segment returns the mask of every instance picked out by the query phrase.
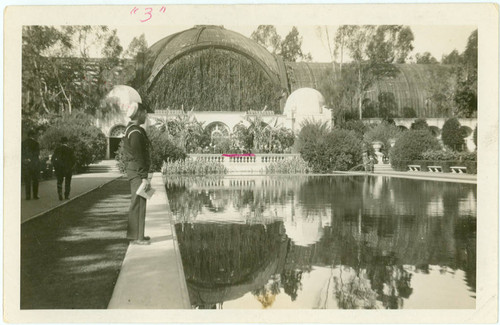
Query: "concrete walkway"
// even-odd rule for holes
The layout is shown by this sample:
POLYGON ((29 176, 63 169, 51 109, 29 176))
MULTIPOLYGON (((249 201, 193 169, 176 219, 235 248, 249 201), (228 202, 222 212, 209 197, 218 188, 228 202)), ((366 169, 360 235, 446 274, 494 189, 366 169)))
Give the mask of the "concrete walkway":
POLYGON ((70 199, 62 201, 58 199, 56 179, 44 180, 39 183, 39 200, 25 200, 24 184, 21 188, 21 223, 37 217, 53 209, 65 204, 74 199, 104 185, 105 184, 122 176, 116 168, 116 162, 112 160, 107 160, 90 166, 89 172, 72 176, 70 199), (100 172, 94 173, 92 171, 93 169, 100 172))
POLYGON ((191 308, 180 255, 177 244, 164 183, 160 173, 155 173, 152 180, 152 185, 156 192, 152 198, 147 202, 146 223, 145 234, 151 237, 151 245, 144 246, 136 245, 129 245, 112 297, 107 309, 187 309, 191 308))

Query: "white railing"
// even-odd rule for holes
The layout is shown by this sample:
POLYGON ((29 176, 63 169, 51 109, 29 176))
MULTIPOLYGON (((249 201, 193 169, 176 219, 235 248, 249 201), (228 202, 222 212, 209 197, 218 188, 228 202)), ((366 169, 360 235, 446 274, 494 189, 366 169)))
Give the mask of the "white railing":
POLYGON ((209 162, 218 162, 226 164, 224 165, 243 164, 267 164, 293 158, 300 157, 300 154, 256 154, 253 156, 231 156, 233 157, 224 156, 221 154, 188 154, 188 159, 199 160, 209 162))

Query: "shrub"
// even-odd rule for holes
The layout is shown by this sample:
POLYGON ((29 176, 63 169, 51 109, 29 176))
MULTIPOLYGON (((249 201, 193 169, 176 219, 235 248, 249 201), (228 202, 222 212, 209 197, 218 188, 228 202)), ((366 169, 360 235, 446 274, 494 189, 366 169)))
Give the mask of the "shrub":
POLYGON ((412 123, 410 129, 413 130, 425 130, 429 129, 429 126, 425 118, 418 118, 412 123))
POLYGON ((73 148, 75 154, 76 162, 75 167, 77 171, 81 171, 91 163, 95 163, 104 158, 106 151, 106 138, 99 128, 95 126, 91 118, 81 113, 77 113, 57 118, 53 122, 53 123, 45 132, 40 139, 41 148, 52 152, 59 144, 62 137, 64 136, 68 138, 68 145, 73 148))
POLYGON ((457 160, 459 159, 459 155, 457 152, 450 150, 444 151, 446 150, 434 150, 430 149, 432 150, 426 150, 426 151, 422 153, 421 157, 423 160, 436 161, 457 160))
POLYGON ((297 157, 290 159, 286 159, 272 163, 266 166, 266 174, 301 174, 310 173, 311 169, 308 164, 305 160, 299 157, 297 157))
POLYGON ((363 136, 370 128, 371 127, 365 125, 361 120, 349 120, 338 125, 338 128, 346 130, 350 130, 354 131, 359 138, 363 138, 363 136))
POLYGON ((334 170, 345 171, 355 166, 361 162, 362 158, 362 141, 356 135, 354 131, 338 129, 331 131, 322 124, 315 124, 311 123, 304 126, 299 134, 297 141, 297 149, 301 154, 302 158, 309 163, 314 172, 330 172, 334 170))
POLYGON ((172 161, 176 161, 180 159, 185 159, 187 155, 183 149, 177 146, 172 142, 168 133, 160 130, 153 126, 147 129, 147 133, 149 138, 151 142, 150 155, 151 153, 151 164, 150 171, 160 171, 164 161, 170 160, 172 161))
POLYGON ((437 139, 427 130, 409 130, 411 131, 404 132, 396 142, 394 147, 391 150, 391 165, 396 168, 403 162, 421 159, 424 152, 428 150, 439 150, 441 147, 437 139))
POLYGON ((443 126, 442 131, 442 140, 444 144, 457 151, 461 151, 465 145, 464 136, 463 132, 460 128, 460 124, 457 118, 452 118, 447 120, 443 126))
POLYGON ((223 164, 219 162, 209 162, 201 160, 196 160, 186 159, 184 160, 178 160, 174 161, 170 160, 166 160, 163 164, 162 169, 162 173, 165 175, 177 175, 181 174, 188 175, 197 175, 220 174, 226 174, 227 170, 223 164))

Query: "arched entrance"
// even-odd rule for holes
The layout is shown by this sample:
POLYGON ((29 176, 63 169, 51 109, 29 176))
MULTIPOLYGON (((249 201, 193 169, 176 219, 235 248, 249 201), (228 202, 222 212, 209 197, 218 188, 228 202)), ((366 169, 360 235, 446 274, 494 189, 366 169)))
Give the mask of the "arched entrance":
POLYGON ((114 159, 116 155, 116 153, 119 148, 120 143, 125 133, 126 127, 122 125, 116 125, 111 129, 108 142, 109 157, 110 159, 114 159))

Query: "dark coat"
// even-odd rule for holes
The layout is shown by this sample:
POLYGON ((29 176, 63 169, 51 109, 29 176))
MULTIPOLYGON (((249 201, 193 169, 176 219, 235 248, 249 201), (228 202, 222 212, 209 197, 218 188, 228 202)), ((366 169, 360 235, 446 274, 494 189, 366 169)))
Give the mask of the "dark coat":
POLYGON ((39 143, 35 140, 31 138, 28 138, 22 142, 22 162, 24 167, 27 168, 38 168, 39 166, 39 153, 40 155, 39 143))
POLYGON ((150 142, 144 129, 138 125, 129 123, 123 138, 123 156, 126 170, 135 171, 143 179, 147 179, 150 166, 150 142))
POLYGON ((69 146, 65 144, 60 144, 55 150, 52 156, 51 161, 54 167, 56 173, 67 173, 71 172, 74 166, 76 161, 73 149, 69 147, 69 146))

